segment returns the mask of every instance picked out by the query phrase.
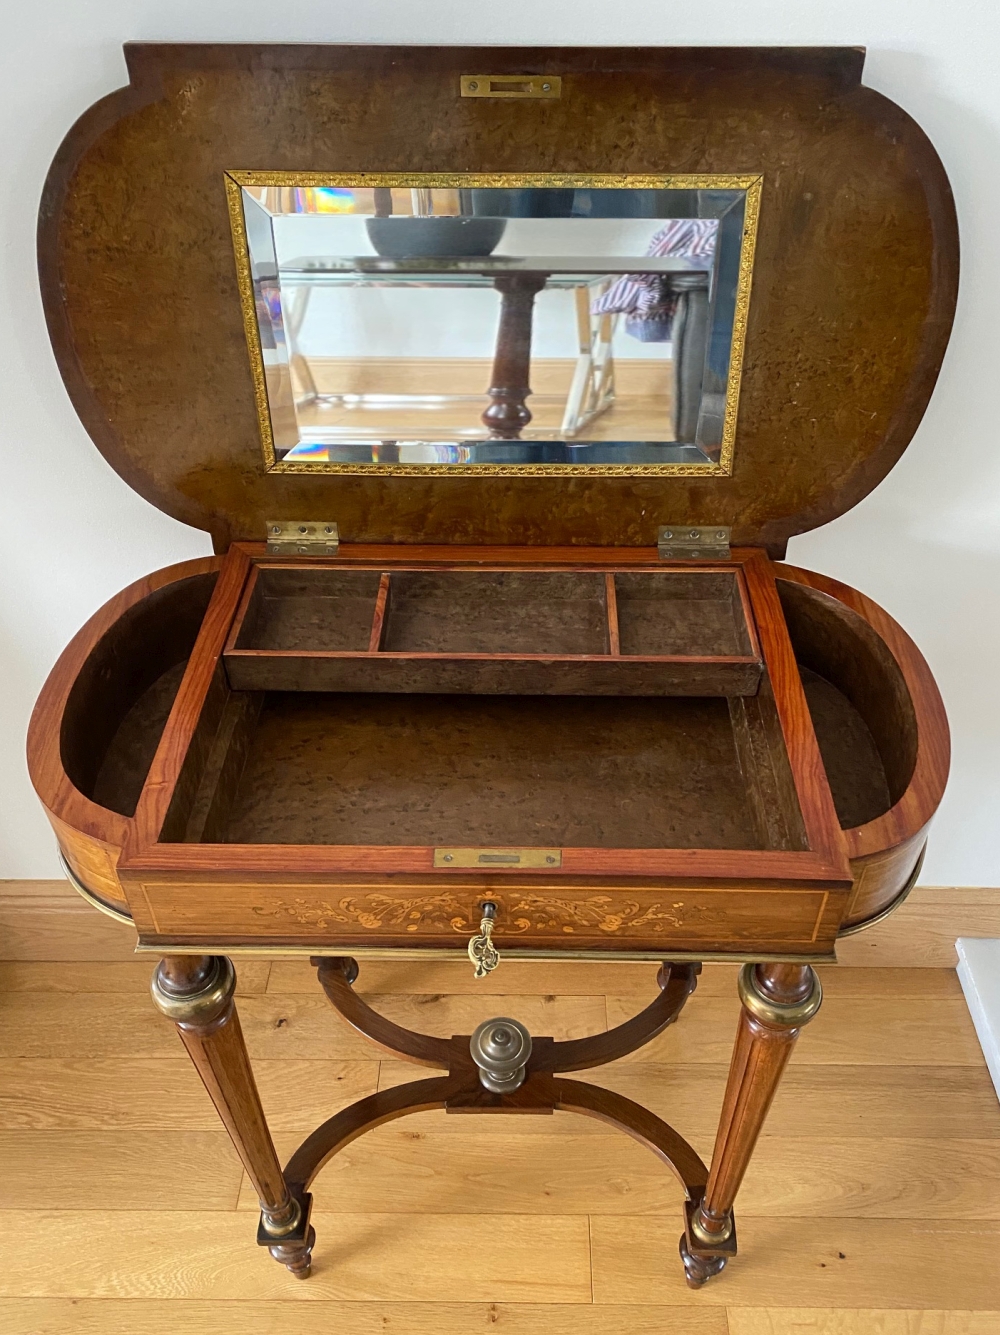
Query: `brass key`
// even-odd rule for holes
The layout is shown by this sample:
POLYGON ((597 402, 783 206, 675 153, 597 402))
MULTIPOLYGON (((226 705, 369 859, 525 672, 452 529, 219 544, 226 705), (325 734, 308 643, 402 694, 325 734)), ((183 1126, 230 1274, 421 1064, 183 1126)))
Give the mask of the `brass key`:
POLYGON ((468 954, 475 967, 475 978, 482 978, 497 968, 500 962, 499 952, 492 940, 492 933, 498 907, 492 900, 482 903, 482 917, 479 933, 471 938, 468 947, 468 954))

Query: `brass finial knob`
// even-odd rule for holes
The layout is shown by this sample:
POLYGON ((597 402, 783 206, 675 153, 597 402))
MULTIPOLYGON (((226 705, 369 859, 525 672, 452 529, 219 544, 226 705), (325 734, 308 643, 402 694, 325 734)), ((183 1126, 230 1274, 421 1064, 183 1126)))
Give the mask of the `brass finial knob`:
POLYGON ((525 1081, 527 1063, 533 1047, 529 1031, 517 1021, 506 1017, 498 1017, 484 1022, 477 1027, 470 1041, 470 1053, 479 1070, 480 1081, 486 1089, 499 1093, 510 1092, 517 1089, 525 1081))

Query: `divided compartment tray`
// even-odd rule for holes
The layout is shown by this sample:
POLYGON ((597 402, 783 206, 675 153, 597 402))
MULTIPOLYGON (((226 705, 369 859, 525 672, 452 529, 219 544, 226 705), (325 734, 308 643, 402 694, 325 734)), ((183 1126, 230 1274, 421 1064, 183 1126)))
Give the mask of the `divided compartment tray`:
POLYGON ((229 684, 233 690, 326 691, 384 693, 747 696, 758 692, 763 665, 740 569, 618 571, 360 569, 274 562, 254 565, 223 655, 229 684))

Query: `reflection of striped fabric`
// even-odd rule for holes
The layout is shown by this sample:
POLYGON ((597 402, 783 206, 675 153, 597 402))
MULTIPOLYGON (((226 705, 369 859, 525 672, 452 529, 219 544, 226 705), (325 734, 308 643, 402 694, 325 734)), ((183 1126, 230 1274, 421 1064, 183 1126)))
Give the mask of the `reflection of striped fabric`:
MULTIPOLYGON (((642 319, 669 320, 676 307, 676 297, 667 290, 664 276, 653 274, 626 274, 615 282, 603 295, 594 300, 591 309, 594 315, 622 313, 642 319)), ((672 219, 655 234, 646 253, 651 257, 708 258, 714 256, 718 227, 718 218, 672 219)))

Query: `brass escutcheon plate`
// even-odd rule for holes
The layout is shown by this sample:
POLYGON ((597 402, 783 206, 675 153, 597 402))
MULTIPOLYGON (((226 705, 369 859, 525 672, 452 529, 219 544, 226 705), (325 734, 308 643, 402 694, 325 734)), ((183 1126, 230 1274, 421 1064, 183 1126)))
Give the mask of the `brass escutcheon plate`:
POLYGON ((548 848, 435 848, 433 866, 437 869, 485 869, 494 870, 531 868, 538 869, 555 869, 561 866, 562 854, 560 849, 548 848))
POLYGON ((506 75, 466 75, 460 77, 460 93, 463 98, 561 98, 561 77, 546 75, 506 75))

